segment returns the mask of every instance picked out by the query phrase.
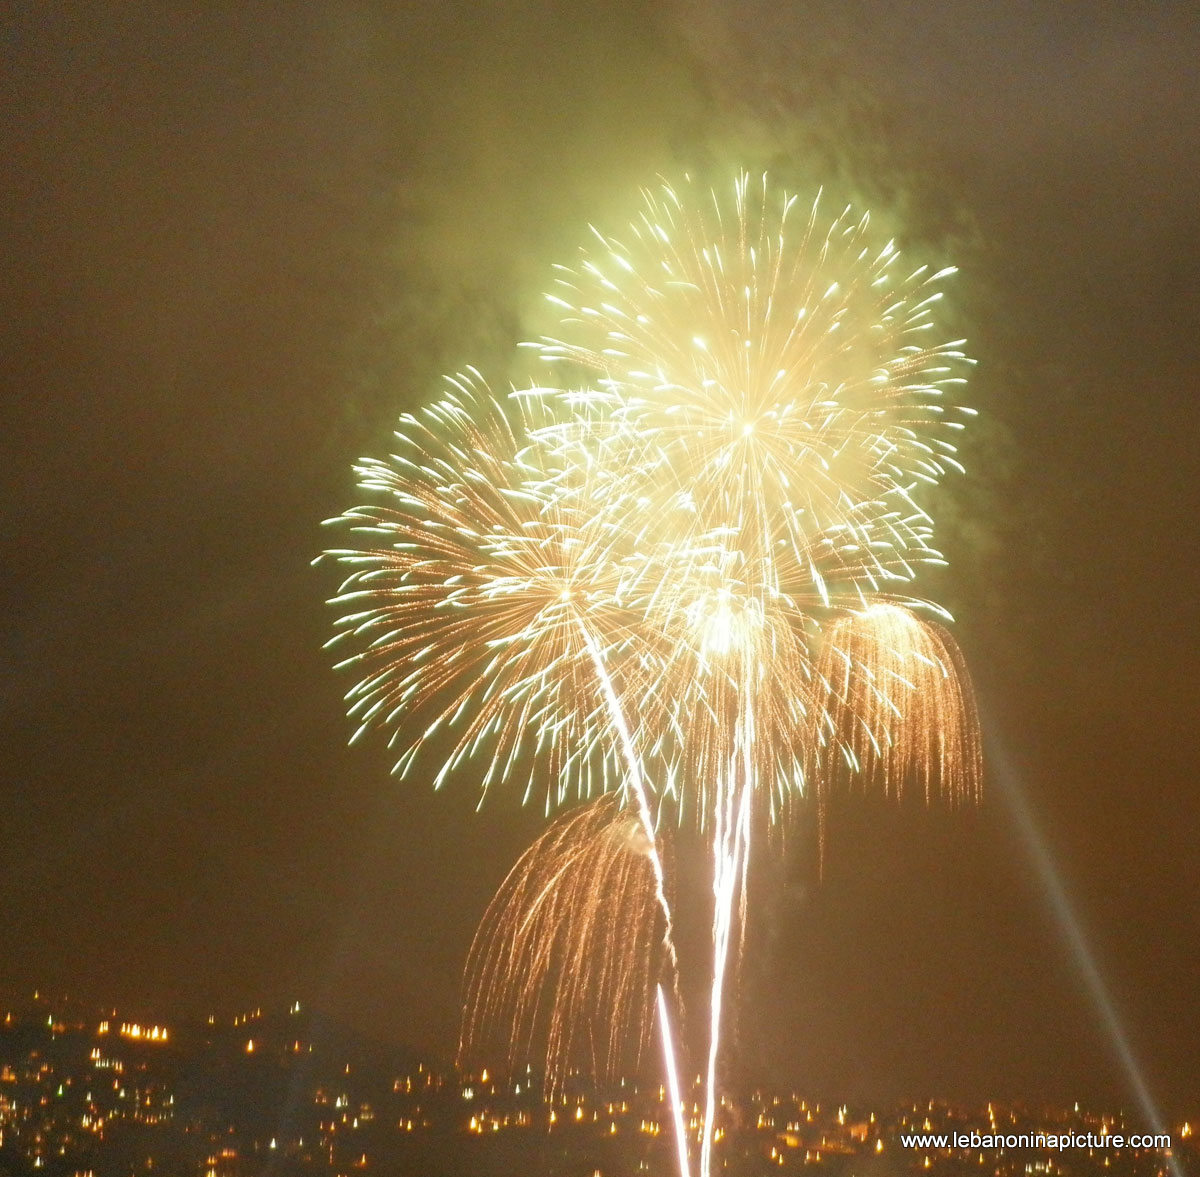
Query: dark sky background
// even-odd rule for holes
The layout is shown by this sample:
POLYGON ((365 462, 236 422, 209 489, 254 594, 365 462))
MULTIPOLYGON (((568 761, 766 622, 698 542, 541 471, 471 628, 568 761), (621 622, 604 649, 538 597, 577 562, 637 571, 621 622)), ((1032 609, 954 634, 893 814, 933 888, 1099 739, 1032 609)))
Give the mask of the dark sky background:
POLYGON ((812 841, 793 837, 786 860, 764 868, 735 1060, 744 1073, 831 1097, 1078 1098, 1132 1107, 1131 1087, 1017 814, 1027 806, 1150 1088, 1172 1114, 1200 1105, 1200 794, 1196 784, 1200 310, 1200 28, 1190 4, 721 2, 172 4, 63 1, 3 6, 0 501, 0 912, 0 993, 44 987, 166 1015, 302 998, 388 1040, 448 1052, 455 1041, 459 974, 475 920, 542 818, 497 795, 477 815, 470 771, 441 793, 391 781, 380 740, 347 750, 338 681, 323 650, 335 573, 308 563, 327 541, 318 524, 353 500, 351 460, 383 449, 396 414, 432 397, 439 374, 473 362, 502 385, 514 343, 538 330, 537 300, 554 260, 569 260, 589 221, 616 228, 657 173, 765 167, 803 193, 820 183, 893 216, 910 255, 961 266, 953 300, 981 364, 970 396, 982 419, 940 507, 950 570, 926 588, 952 604, 979 695, 990 766, 983 807, 965 811, 844 793, 833 807, 826 877, 817 881, 812 841))

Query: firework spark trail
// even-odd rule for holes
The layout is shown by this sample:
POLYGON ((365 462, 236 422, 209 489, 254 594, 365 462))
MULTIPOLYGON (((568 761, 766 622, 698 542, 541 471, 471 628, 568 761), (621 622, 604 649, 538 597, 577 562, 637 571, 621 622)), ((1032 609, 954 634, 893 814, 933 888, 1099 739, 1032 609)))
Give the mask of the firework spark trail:
POLYGON ((699 1172, 708 1173, 711 1167, 711 1151, 717 1138, 716 1109, 716 1076, 720 1047, 726 976, 728 968, 736 898, 740 888, 744 899, 745 869, 749 853, 751 784, 749 749, 742 766, 743 777, 739 787, 731 780, 723 804, 719 804, 713 845, 714 863, 714 912, 713 931, 714 953, 710 1008, 710 1028, 705 1090, 705 1111, 699 1172))
POLYGON ((906 774, 916 775, 928 800, 935 783, 952 799, 977 799, 982 763, 976 707, 962 657, 946 630, 898 605, 880 602, 840 617, 829 626, 819 665, 819 676, 828 694, 823 713, 848 767, 856 771, 868 762, 885 789, 901 790, 906 774))
POLYGON ((705 1081, 705 1111, 701 1137, 700 1173, 709 1173, 718 1130, 716 1122, 717 1076, 726 985, 734 925, 739 927, 739 943, 745 931, 751 807, 757 784, 755 706, 761 662, 754 648, 755 627, 730 627, 730 632, 708 633, 709 642, 717 638, 716 655, 733 654, 738 668, 738 710, 731 753, 724 771, 718 778, 713 826, 713 961, 710 1006, 709 1042, 705 1081))
POLYGON ((647 853, 654 872, 657 899, 666 922, 665 945, 670 955, 672 967, 677 971, 678 963, 673 936, 673 921, 665 887, 665 876, 657 845, 656 822, 650 808, 646 784, 643 778, 640 760, 634 746, 624 714, 600 650, 593 636, 581 622, 581 635, 590 656, 607 703, 611 720, 618 733, 626 767, 625 788, 633 795, 648 848, 647 853))
MULTIPOLYGON (((682 1005, 679 994, 679 964, 674 940, 672 915, 665 888, 665 878, 656 835, 656 823, 651 811, 638 755, 633 743, 623 711, 596 640, 581 622, 582 634, 609 707, 613 723, 618 731, 627 771, 626 786, 634 796, 647 845, 647 852, 654 874, 656 899, 664 918, 663 942, 669 954, 672 982, 678 1009, 682 1005)), ((690 1177, 682 1102, 680 1098, 675 1052, 669 1010, 660 981, 656 987, 658 1012, 664 1059, 670 1092, 672 1116, 679 1155, 681 1177, 690 1177)))
POLYGON ((573 1061, 591 1060, 601 1077, 615 1078, 622 1062, 635 1062, 646 1038, 656 954, 654 928, 658 915, 652 875, 640 836, 640 820, 624 810, 619 795, 609 794, 559 817, 514 865, 486 912, 468 955, 460 1059, 467 1063, 492 1042, 498 1026, 509 1045, 509 1066, 524 1060, 535 1038, 545 1038, 546 1081, 549 1094, 559 1091, 573 1061))
POLYGON ((683 1108, 682 1095, 679 1082, 676 1050, 665 993, 660 982, 656 989, 656 998, 662 1034, 668 1097, 671 1103, 675 1130, 677 1155, 680 1177, 690 1177, 691 1170, 688 1149, 688 1140, 683 1120, 683 1108))

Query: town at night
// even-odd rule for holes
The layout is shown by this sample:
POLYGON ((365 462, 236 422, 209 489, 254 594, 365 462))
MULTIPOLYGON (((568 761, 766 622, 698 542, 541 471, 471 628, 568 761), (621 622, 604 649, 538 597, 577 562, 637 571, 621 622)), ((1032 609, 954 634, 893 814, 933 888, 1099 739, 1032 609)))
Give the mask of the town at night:
MULTIPOLYGON (((168 1025, 122 1020, 116 1010, 99 1017, 40 993, 10 1004, 0 1025, 0 1170, 7 1174, 87 1175, 174 1173, 229 1177, 263 1174, 454 1174, 615 1177, 658 1171, 668 1160, 664 1087, 630 1077, 602 1087, 573 1076, 555 1098, 545 1098, 541 1075, 473 1073, 384 1050, 293 1005, 168 1025)), ((996 1104, 968 1108, 938 1100, 877 1108, 814 1101, 796 1092, 754 1088, 729 1095, 721 1102, 722 1171, 747 1177, 783 1172, 825 1174, 1070 1175, 1160 1177, 1172 1156, 1191 1165, 1198 1157, 1191 1123, 1171 1125, 1172 1142, 1123 1147, 1125 1137, 1142 1133, 1121 1111, 996 1104)))

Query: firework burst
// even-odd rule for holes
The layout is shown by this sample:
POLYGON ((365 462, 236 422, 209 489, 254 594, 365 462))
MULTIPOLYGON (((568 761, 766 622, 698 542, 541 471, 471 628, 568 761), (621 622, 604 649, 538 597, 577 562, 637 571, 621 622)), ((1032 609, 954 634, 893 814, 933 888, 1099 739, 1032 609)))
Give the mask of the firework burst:
POLYGON ((931 523, 913 495, 958 466, 953 441, 972 411, 955 405, 950 395, 964 381, 961 342, 932 340, 939 284, 954 268, 904 267, 894 241, 872 242, 868 217, 845 210, 823 223, 819 197, 806 210, 793 198, 741 177, 728 197, 690 185, 646 192, 644 211, 621 238, 599 234, 574 268, 562 267, 550 300, 560 316, 560 332, 537 345, 544 359, 588 372, 620 433, 657 444, 673 476, 658 485, 685 486, 702 529, 735 529, 742 545, 769 552, 781 537, 792 547, 822 598, 848 588, 869 595, 912 579, 915 565, 940 558, 930 546, 931 523))
POLYGON ((423 415, 404 418, 395 455, 359 464, 360 485, 385 503, 351 509, 340 520, 361 542, 333 553, 351 569, 336 602, 360 680, 347 697, 355 719, 390 731, 402 771, 427 744, 449 741, 436 781, 473 754, 483 758, 483 786, 545 778, 546 805, 619 788, 620 794, 565 815, 523 856, 493 902, 470 955, 465 1050, 503 1023, 521 1053, 543 1038, 551 1078, 583 1050, 601 1071, 622 1058, 621 1040, 643 1044, 655 987, 682 1174, 690 1173, 663 971, 677 969, 660 826, 667 799, 711 838, 713 944, 704 1112, 697 1153, 701 1177, 712 1172, 718 1069, 730 971, 745 933, 752 830, 848 767, 897 789, 907 777, 959 797, 979 794, 980 758, 976 716, 961 657, 944 627, 924 617, 946 615, 909 589, 924 564, 940 564, 926 492, 958 466, 954 440, 972 412, 954 400, 968 363, 959 340, 939 341, 935 313, 949 269, 904 266, 894 242, 876 239, 866 215, 823 213, 742 175, 726 195, 687 185, 647 192, 642 213, 620 237, 598 233, 548 297, 560 323, 533 347, 555 375, 543 387, 500 403, 472 372, 423 415))
POLYGON ((372 725, 388 731, 401 775, 445 728, 448 742, 435 783, 472 755, 484 759, 483 786, 523 779, 527 798, 534 779, 546 779, 546 809, 575 793, 586 796, 614 787, 612 720, 594 668, 595 651, 620 667, 625 681, 634 685, 646 671, 649 653, 620 607, 621 544, 629 538, 591 504, 586 463, 566 464, 545 446, 530 441, 532 399, 501 404, 475 372, 455 378, 443 398, 418 416, 405 416, 395 436, 397 450, 386 460, 365 459, 356 467, 360 487, 382 501, 353 508, 331 523, 349 528, 360 546, 329 553, 351 570, 333 603, 342 610, 333 644, 357 647, 341 664, 363 675, 347 696, 350 715, 359 722, 355 738, 372 725))

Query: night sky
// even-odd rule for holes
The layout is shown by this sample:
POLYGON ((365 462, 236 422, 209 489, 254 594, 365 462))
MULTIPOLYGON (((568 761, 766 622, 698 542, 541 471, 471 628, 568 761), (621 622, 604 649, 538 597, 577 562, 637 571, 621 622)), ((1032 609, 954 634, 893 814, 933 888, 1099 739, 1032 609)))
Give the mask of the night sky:
POLYGON ((1084 942, 1152 1092, 1171 1113, 1200 1104, 1200 791, 1197 786, 1200 289, 1200 28, 1191 5, 720 2, 555 4, 167 4, 62 1, 4 6, 2 97, 0 560, 0 994, 44 988, 166 1016, 302 998, 385 1040, 449 1053, 455 1041, 461 962, 488 897, 544 819, 498 793, 480 811, 470 768, 435 795, 422 779, 396 784, 381 739, 347 750, 340 681, 325 650, 337 573, 309 563, 330 539, 319 523, 354 501, 351 461, 383 450, 397 413, 431 399, 441 373, 473 363, 503 385, 516 341, 536 333, 552 262, 570 261, 590 222, 618 229, 654 176, 764 168, 806 195, 819 184, 882 213, 912 257, 961 266, 951 301, 980 365, 969 398, 983 415, 937 508, 950 569, 923 587, 952 606, 979 697, 989 766, 984 804, 976 811, 841 792, 832 806, 826 872, 818 880, 811 831, 797 830, 783 860, 763 867, 735 1057, 740 1072, 828 1097, 1079 1098, 1133 1108, 1132 1086, 1087 980, 1084 942), (1079 923, 1075 941, 1052 901, 1054 876, 1079 923))

